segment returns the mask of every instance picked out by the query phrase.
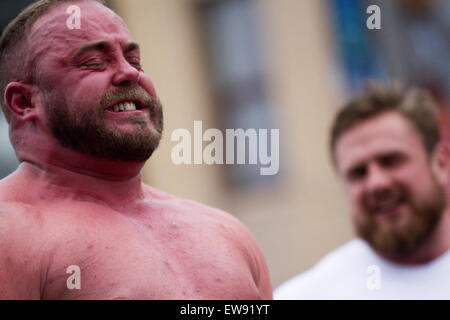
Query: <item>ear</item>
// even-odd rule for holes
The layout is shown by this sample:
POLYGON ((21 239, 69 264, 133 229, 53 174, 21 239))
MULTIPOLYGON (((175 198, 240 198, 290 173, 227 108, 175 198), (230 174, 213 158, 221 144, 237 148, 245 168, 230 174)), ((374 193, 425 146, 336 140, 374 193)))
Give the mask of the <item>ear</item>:
POLYGON ((31 102, 32 92, 31 85, 25 84, 18 82, 10 82, 6 88, 5 93, 5 100, 6 104, 9 108, 14 117, 27 121, 34 120, 36 117, 36 110, 31 102))
POLYGON ((450 149, 449 145, 445 142, 440 142, 435 148, 432 155, 431 164, 431 168, 434 173, 436 178, 441 184, 446 186, 449 185, 450 171, 450 149))

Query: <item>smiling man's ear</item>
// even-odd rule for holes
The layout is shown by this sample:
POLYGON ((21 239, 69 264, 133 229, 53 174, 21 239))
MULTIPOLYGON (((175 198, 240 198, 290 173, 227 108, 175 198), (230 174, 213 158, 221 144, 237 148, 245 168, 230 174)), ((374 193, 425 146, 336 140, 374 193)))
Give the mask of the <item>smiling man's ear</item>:
POLYGON ((445 142, 440 142, 435 148, 434 153, 433 151, 432 161, 431 165, 436 177, 442 185, 448 185, 450 181, 450 146, 445 142))
POLYGON ((31 96, 32 98, 32 86, 18 82, 10 82, 6 88, 5 93, 5 101, 13 117, 26 121, 34 120, 36 117, 36 108, 33 106, 31 96))

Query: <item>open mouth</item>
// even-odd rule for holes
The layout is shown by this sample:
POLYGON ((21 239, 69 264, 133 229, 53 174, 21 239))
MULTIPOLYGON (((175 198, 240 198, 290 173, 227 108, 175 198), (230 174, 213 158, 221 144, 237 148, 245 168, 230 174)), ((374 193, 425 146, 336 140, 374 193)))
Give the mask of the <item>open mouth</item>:
POLYGON ((140 102, 136 101, 122 101, 111 106, 106 109, 107 110, 111 112, 117 113, 135 111, 144 109, 143 105, 140 102))

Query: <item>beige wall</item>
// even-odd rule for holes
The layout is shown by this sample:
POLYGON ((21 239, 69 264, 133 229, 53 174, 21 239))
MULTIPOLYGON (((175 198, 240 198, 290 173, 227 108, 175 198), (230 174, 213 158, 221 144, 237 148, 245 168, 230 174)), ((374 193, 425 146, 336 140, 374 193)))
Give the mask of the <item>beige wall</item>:
POLYGON ((252 232, 266 256, 274 287, 297 273, 307 269, 326 253, 351 238, 352 234, 347 205, 330 165, 327 150, 327 135, 331 119, 338 104, 342 99, 333 69, 331 38, 333 33, 327 20, 325 1, 309 0, 259 1, 265 49, 269 73, 266 81, 270 98, 278 116, 278 126, 280 130, 280 178, 277 183, 256 188, 230 188, 225 184, 223 166, 173 165, 170 158, 171 148, 177 143, 170 141, 171 132, 177 128, 188 128, 192 133, 194 120, 202 120, 204 128, 219 127, 214 121, 216 114, 209 81, 201 31, 194 0, 114 0, 113 5, 129 26, 134 37, 141 45, 144 68, 155 84, 158 93, 165 107, 165 133, 162 145, 145 167, 145 178, 147 183, 175 195, 196 200, 226 210, 240 219, 252 232))

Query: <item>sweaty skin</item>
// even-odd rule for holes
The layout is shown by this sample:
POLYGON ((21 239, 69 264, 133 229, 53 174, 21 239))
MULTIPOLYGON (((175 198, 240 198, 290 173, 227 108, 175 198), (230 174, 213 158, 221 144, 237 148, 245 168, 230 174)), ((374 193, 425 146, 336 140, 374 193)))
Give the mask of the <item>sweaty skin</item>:
MULTIPOLYGON (((5 299, 272 299, 272 291, 267 267, 262 252, 246 228, 236 219, 227 213, 190 201, 178 199, 141 183, 141 172, 144 162, 115 161, 103 159, 62 147, 48 129, 41 90, 37 84, 10 83, 4 97, 14 117, 10 125, 11 139, 21 163, 15 172, 0 182, 0 298, 5 299), (66 282, 70 275, 66 271, 72 264, 81 268, 81 289, 68 289, 66 282)), ((29 39, 30 49, 41 73, 40 79, 66 98, 73 112, 89 105, 98 105, 106 92, 112 88, 138 84, 157 100, 153 84, 136 62, 139 58, 139 50, 125 51, 132 38, 123 21, 111 11, 95 2, 60 3, 34 23, 29 39), (81 30, 66 29, 67 7, 74 3, 82 9, 81 30), (111 49, 107 51, 91 50, 74 60, 73 56, 80 47, 96 41, 106 41, 111 49)), ((133 132, 145 121, 150 129, 155 130, 154 121, 145 110, 135 116, 143 118, 139 126, 129 121, 126 114, 113 114, 105 110, 105 121, 109 127, 121 132, 133 132)))

